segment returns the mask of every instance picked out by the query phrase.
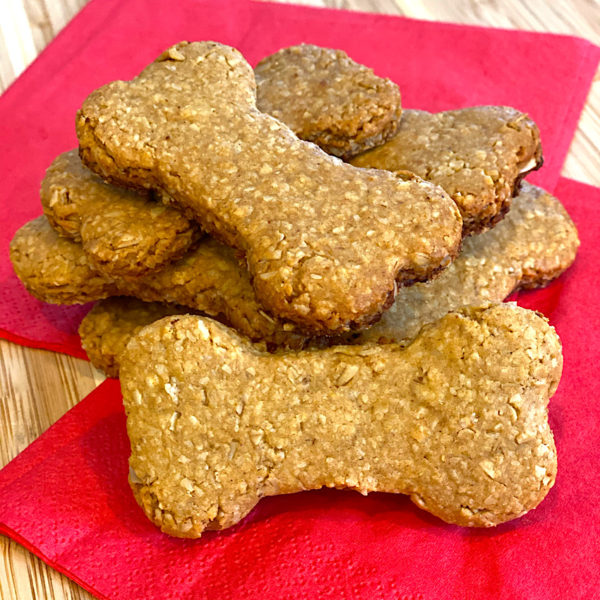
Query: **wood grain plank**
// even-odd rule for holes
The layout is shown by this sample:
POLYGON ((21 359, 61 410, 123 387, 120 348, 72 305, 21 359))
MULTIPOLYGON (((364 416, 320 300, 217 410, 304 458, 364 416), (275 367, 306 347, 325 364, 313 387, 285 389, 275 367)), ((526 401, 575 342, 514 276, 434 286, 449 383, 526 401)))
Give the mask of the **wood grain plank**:
MULTIPOLYGON (((12 459, 77 402, 101 382, 104 377, 84 361, 40 350, 28 349, 0 340, 0 468, 12 459)), ((296 3, 403 15, 416 18, 580 35, 600 45, 600 3, 594 0, 560 0, 553 2, 541 0, 352 0, 296 0, 296 3)), ((2 8, 10 6, 11 10, 3 10, 0 22, 0 92, 7 87, 23 67, 33 59, 88 0, 3 0, 2 8)), ((93 597, 9 539, 0 536, 0 600, 54 599, 86 600, 93 597)), ((598 151, 600 136, 600 76, 597 76, 563 171, 565 175, 600 185, 600 155, 598 151)))
MULTIPOLYGON (((0 339, 0 467, 8 463, 81 399, 94 389, 105 377, 86 361, 47 351, 27 348, 0 339)), ((93 597, 73 582, 52 569, 36 557, 8 538, 0 537, 0 600, 53 598, 60 599, 87 600, 93 597)))
POLYGON ((0 467, 5 465, 81 399, 96 387, 104 378, 102 374, 85 361, 71 357, 38 349, 26 348, 0 339, 0 444, 0 467))
POLYGON ((24 5, 29 19, 32 35, 38 55, 46 46, 89 0, 24 0, 24 5))

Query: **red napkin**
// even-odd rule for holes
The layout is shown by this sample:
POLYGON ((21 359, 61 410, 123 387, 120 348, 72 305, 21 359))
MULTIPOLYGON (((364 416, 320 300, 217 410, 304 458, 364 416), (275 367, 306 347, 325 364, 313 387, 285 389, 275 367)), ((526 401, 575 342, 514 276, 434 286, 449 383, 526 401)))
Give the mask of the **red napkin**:
POLYGON ((544 144, 546 167, 529 179, 553 191, 600 56, 600 48, 575 37, 498 30, 419 21, 403 18, 246 1, 181 0, 166 7, 162 0, 94 0, 75 18, 40 57, 0 99, 0 174, 2 182, 0 209, 0 336, 24 344, 84 356, 75 332, 86 307, 53 307, 30 298, 14 275, 7 257, 8 243, 18 227, 41 213, 38 190, 45 169, 59 153, 75 147, 74 116, 83 99, 95 88, 111 80, 131 78, 166 47, 181 40, 213 39, 238 47, 252 63, 286 45, 307 42, 344 49, 356 60, 373 67, 378 74, 390 77, 400 85, 404 106, 438 110, 481 104, 508 104, 530 113, 540 127, 544 144))
POLYGON ((565 368, 562 382, 550 405, 550 419, 558 447, 559 467, 557 483, 542 504, 523 518, 492 530, 469 530, 447 525, 415 507, 406 497, 374 493, 365 498, 354 492, 326 490, 264 499, 244 521, 229 530, 208 533, 199 540, 177 540, 160 533, 138 509, 127 484, 128 443, 118 381, 107 380, 0 472, 0 529, 99 597, 115 599, 221 599, 342 598, 434 600, 475 598, 584 599, 595 598, 600 584, 600 453, 597 437, 600 425, 596 366, 600 361, 600 345, 594 334, 600 324, 596 285, 600 277, 600 190, 562 178, 556 190, 579 227, 583 246, 574 267, 547 289, 519 295, 519 304, 542 310, 556 327, 564 344, 565 368))
MULTIPOLYGON (((592 367, 600 357, 594 340, 587 337, 598 323, 596 292, 599 241, 593 225, 599 214, 600 190, 561 179, 556 192, 579 224, 584 244, 575 267, 546 290, 519 296, 519 303, 542 310, 557 327, 565 345, 565 375, 550 409, 559 452, 558 483, 540 508, 515 523, 490 531, 471 531, 448 526, 417 509, 406 498, 374 493, 366 499, 353 492, 319 491, 263 500, 247 519, 228 531, 207 534, 199 541, 176 540, 159 533, 138 510, 126 482, 128 447, 117 381, 103 384, 0 472, 0 529, 98 596, 109 598, 338 598, 342 597, 431 599, 476 597, 591 598, 600 582, 600 510, 594 500, 600 491, 599 452, 593 433, 599 429, 600 411, 593 402, 596 393, 592 367)), ((400 84, 405 106, 438 110, 485 103, 508 104, 530 113, 541 127, 547 167, 530 179, 553 191, 599 58, 599 48, 577 38, 428 23, 399 18, 249 2, 181 1, 168 8, 157 0, 93 0, 0 100, 0 146, 2 253, 17 227, 41 212, 37 192, 44 170, 58 153, 75 146, 74 113, 89 91, 114 78, 130 78, 167 46, 182 39, 215 39, 238 47, 252 63, 280 47, 304 41, 339 48, 400 84)), ((0 260, 0 335, 18 342, 83 355, 74 331, 86 307, 51 307, 30 299, 12 273, 5 253, 0 260)))

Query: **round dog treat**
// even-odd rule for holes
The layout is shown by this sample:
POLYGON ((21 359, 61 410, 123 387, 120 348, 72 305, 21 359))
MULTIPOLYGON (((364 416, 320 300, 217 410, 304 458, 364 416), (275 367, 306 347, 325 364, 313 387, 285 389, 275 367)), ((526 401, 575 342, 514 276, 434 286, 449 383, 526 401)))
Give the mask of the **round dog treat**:
POLYGON ((419 179, 403 180, 383 170, 356 168, 322 152, 316 145, 299 140, 285 125, 256 109, 254 74, 238 51, 213 42, 187 43, 171 47, 131 82, 114 82, 93 92, 85 101, 76 120, 83 162, 106 179, 126 185, 163 190, 208 232, 244 254, 258 300, 272 316, 294 322, 311 334, 330 334, 363 327, 375 321, 392 302, 399 285, 425 280, 449 264, 457 254, 463 225, 455 205, 441 188, 419 179))
POLYGON ((226 528, 242 520, 262 497, 328 487, 407 494, 420 507, 452 524, 489 527, 521 516, 540 503, 556 480, 556 451, 547 418, 547 405, 559 382, 562 365, 561 344, 553 328, 539 314, 506 304, 452 313, 424 329, 406 349, 394 344, 333 347, 329 349, 271 354, 263 353, 222 324, 197 316, 168 317, 146 327, 130 340, 121 362, 121 384, 131 445, 130 482, 137 500, 149 519, 169 535, 198 538, 204 530, 226 528))
POLYGON ((392 170, 407 170, 443 187, 455 201, 462 213, 464 235, 482 232, 494 226, 509 210, 512 196, 517 193, 519 183, 526 174, 541 167, 543 161, 538 128, 533 121, 513 108, 494 106, 481 106, 437 113, 414 110, 404 110, 397 134, 384 144, 352 159, 351 163, 357 166, 392 170))
POLYGON ((80 242, 90 261, 97 270, 108 275, 134 277, 156 269, 181 257, 200 235, 199 228, 177 211, 158 202, 147 192, 142 194, 108 184, 82 165, 76 150, 58 156, 47 171, 41 186, 41 199, 44 212, 51 224, 60 235, 80 242))
POLYGON ((402 111, 400 92, 396 84, 389 80, 377 77, 370 68, 354 62, 345 52, 307 44, 302 44, 280 50, 260 61, 254 70, 257 87, 257 107, 288 125, 299 138, 315 143, 332 155, 348 158, 383 143, 396 132, 402 111))

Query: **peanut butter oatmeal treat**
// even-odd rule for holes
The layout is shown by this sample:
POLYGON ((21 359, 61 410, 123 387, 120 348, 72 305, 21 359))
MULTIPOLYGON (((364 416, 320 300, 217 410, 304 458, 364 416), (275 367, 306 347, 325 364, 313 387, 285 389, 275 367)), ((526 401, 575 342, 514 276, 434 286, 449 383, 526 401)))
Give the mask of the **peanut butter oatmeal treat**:
POLYGON ((110 185, 82 165, 76 150, 59 155, 48 169, 41 186, 41 199, 44 212, 51 224, 60 235, 82 243, 83 248, 91 263, 97 270, 109 275, 134 277, 156 269, 181 257, 199 236, 199 228, 176 210, 156 201, 149 192, 140 193, 110 185))
MULTIPOLYGON (((512 208, 505 219, 492 230, 464 240, 462 252, 449 268, 433 281, 419 284, 400 290, 392 307, 384 313, 381 320, 369 329, 336 339, 337 343, 404 342, 414 338, 425 323, 433 322, 451 311, 470 305, 479 305, 487 301, 500 302, 515 290, 542 287, 558 276, 571 265, 575 258, 579 242, 575 226, 559 201, 541 189, 523 182, 521 192, 514 200, 512 208)), ((119 357, 131 337, 144 326, 165 316, 185 313, 189 310, 159 303, 150 304, 126 298, 115 298, 98 302, 83 320, 79 332, 84 346, 92 363, 112 376, 118 376, 119 357)), ((319 339, 316 344, 321 345, 325 342, 319 339)))
POLYGON ((121 384, 131 445, 130 482, 137 500, 149 519, 168 534, 196 539, 207 529, 224 529, 243 519, 262 497, 328 487, 407 494, 420 507, 450 523, 466 526, 490 527, 521 516, 540 503, 554 483, 557 468, 555 446, 547 418, 547 405, 559 382, 562 366, 561 344, 553 328, 537 313, 506 304, 455 312, 424 328, 407 348, 394 344, 332 347, 328 349, 272 354, 262 352, 216 321, 196 316, 168 317, 142 329, 129 343, 121 365, 121 384), (152 373, 138 365, 153 365, 152 373))
POLYGON ((83 162, 104 178, 124 185, 161 190, 208 232, 244 255, 258 300, 273 316, 295 322, 307 332, 329 334, 363 327, 375 321, 392 302, 399 285, 425 280, 452 262, 459 248, 462 225, 456 206, 440 187, 420 180, 403 180, 386 171, 357 169, 322 152, 316 145, 298 140, 288 127, 256 109, 254 74, 238 51, 213 42, 182 43, 169 49, 131 82, 116 81, 91 93, 78 113, 77 128, 83 162))
POLYGON ((307 44, 302 44, 280 50, 259 62, 254 71, 257 85, 257 107, 288 125, 299 138, 315 143, 328 153, 339 157, 348 158, 383 143, 396 132, 402 111, 400 92, 397 85, 388 79, 377 77, 371 69, 353 61, 345 52, 307 44))
POLYGON ((300 335, 292 323, 272 319, 258 304, 247 272, 240 267, 233 250, 208 237, 180 260, 161 269, 133 279, 112 277, 97 272, 90 263, 80 244, 58 236, 44 216, 30 222, 17 231, 10 245, 10 256, 15 272, 30 293, 41 301, 57 304, 78 304, 118 295, 133 296, 146 301, 158 301, 183 305, 219 318, 253 340, 265 342, 277 346, 301 347, 305 342, 305 335, 300 335))
POLYGON ((101 370, 109 377, 117 378, 119 376, 120 358, 130 338, 147 325, 166 316, 181 315, 198 312, 184 306, 160 302, 145 302, 132 297, 117 296, 98 301, 81 322, 78 330, 82 346, 86 352, 91 363, 97 368, 101 370))
POLYGON ((79 333, 82 345, 93 365, 101 370, 109 377, 118 377, 119 371, 119 358, 130 338, 145 326, 166 316, 179 315, 194 313, 192 309, 178 305, 155 302, 144 302, 135 298, 117 296, 100 301, 91 310, 82 321, 79 328, 79 333))
POLYGON ((511 210, 503 221, 491 230, 465 239, 460 256, 435 280, 400 290, 393 305, 374 326, 346 339, 350 341, 355 336, 359 342, 372 341, 398 341, 412 339, 424 324, 438 319, 449 312, 470 305, 479 305, 484 302, 500 302, 516 290, 543 287, 563 273, 575 260, 579 244, 577 229, 559 200, 538 187, 523 181, 519 195, 514 198, 511 210))
POLYGON ((461 212, 465 236, 492 228, 509 210, 512 196, 517 193, 519 183, 526 174, 541 167, 543 161, 538 128, 526 115, 508 107, 480 106, 465 109, 436 113, 414 110, 404 110, 397 134, 385 144, 352 159, 351 163, 357 166, 392 170, 408 170, 443 187, 455 201, 461 212))

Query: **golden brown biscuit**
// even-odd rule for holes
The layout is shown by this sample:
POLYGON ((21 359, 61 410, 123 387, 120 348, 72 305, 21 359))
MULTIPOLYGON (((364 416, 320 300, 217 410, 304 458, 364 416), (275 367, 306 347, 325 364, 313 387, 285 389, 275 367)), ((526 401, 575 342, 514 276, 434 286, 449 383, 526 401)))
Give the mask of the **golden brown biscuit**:
MULTIPOLYGON (((462 252, 450 267, 435 280, 400 290, 395 302, 378 323, 358 333, 336 339, 341 343, 363 343, 367 341, 390 341, 403 342, 413 338, 425 323, 431 322, 454 310, 488 301, 500 302, 514 290, 542 286, 560 275, 574 261, 579 243, 576 228, 559 201, 539 188, 523 182, 521 194, 514 199, 513 207, 504 221, 488 232, 465 239, 462 252)), ((92 362, 112 376, 118 376, 119 357, 131 336, 143 326, 168 315, 190 311, 159 303, 149 304, 121 297, 99 302, 83 320, 80 329, 82 343, 92 362), (107 372, 105 365, 111 365, 107 372)), ((319 346, 325 341, 317 340, 319 346)))
POLYGON ((451 266, 434 280, 400 290, 395 302, 375 325, 356 334, 359 342, 385 340, 399 341, 412 339, 424 324, 439 319, 448 312, 470 305, 478 305, 484 302, 499 302, 518 289, 530 289, 544 286, 564 272, 574 262, 579 244, 577 229, 559 200, 538 187, 523 181, 520 194, 514 198, 511 210, 503 221, 487 232, 464 239, 461 253, 451 266))
MULTIPOLYGON (((257 105, 264 113, 272 105, 274 117, 286 122, 299 137, 321 145, 332 154, 339 155, 343 151, 349 156, 381 143, 396 131, 401 112, 399 88, 390 81, 375 76, 371 70, 352 61, 344 52, 304 44, 282 50, 261 61, 255 70, 258 90, 257 105), (302 103, 302 99, 308 97, 311 101, 302 103)), ((191 245, 196 227, 174 209, 155 204, 151 193, 138 194, 131 190, 112 186, 83 166, 75 150, 60 155, 48 169, 41 187, 41 198, 44 211, 50 222, 60 235, 80 241, 97 269, 110 275, 136 276, 179 258, 191 245)))
POLYGON ((301 347, 305 342, 305 335, 300 335, 292 323, 273 319, 263 311, 257 301, 247 272, 240 267, 233 250, 208 237, 181 259, 161 269, 133 279, 108 276, 97 272, 90 263, 80 244, 58 236, 44 216, 30 222, 17 231, 10 245, 10 255, 14 270, 29 292, 40 300, 56 304, 78 304, 119 295, 133 296, 146 301, 159 301, 183 305, 219 318, 253 340, 266 342, 278 346, 301 347))
POLYGON ((350 163, 362 167, 372 167, 390 170, 407 170, 443 187, 455 201, 461 212, 465 235, 485 231, 502 219, 510 207, 511 197, 518 192, 518 184, 527 173, 542 166, 542 155, 538 127, 526 115, 508 107, 481 106, 437 113, 414 110, 404 110, 397 134, 385 144, 352 159, 350 163))
POLYGON ((299 138, 315 143, 329 153, 346 159, 383 143, 396 132, 402 110, 400 92, 396 84, 389 80, 377 77, 370 68, 354 62, 345 52, 307 44, 302 44, 280 50, 260 61, 254 70, 257 88, 257 108, 287 124, 299 138))
POLYGON ((198 314, 192 309, 178 305, 155 302, 144 302, 135 298, 117 296, 100 301, 96 304, 81 322, 79 330, 82 345, 93 365, 101 370, 109 377, 118 377, 119 371, 120 357, 129 339, 146 325, 167 316, 181 314, 198 314))
POLYGON ((133 277, 158 268, 181 257, 199 236, 199 227, 177 211, 158 202, 148 193, 143 194, 110 185, 82 165, 76 150, 59 155, 48 169, 41 186, 41 200, 45 215, 59 234, 81 242, 90 261, 98 271, 111 275, 133 277))
POLYGON ((103 177, 125 185, 161 189, 172 197, 175 203, 200 222, 204 229, 244 255, 258 300, 273 316, 295 322, 309 333, 341 332, 370 325, 391 304, 399 285, 425 280, 449 264, 458 251, 462 225, 456 206, 440 187, 418 180, 404 181, 385 171, 357 169, 326 154, 313 144, 301 141, 284 124, 256 110, 254 73, 238 51, 214 42, 182 43, 169 49, 131 82, 114 82, 93 92, 84 102, 76 120, 82 161, 103 177))
POLYGON ((163 532, 182 537, 198 538, 205 529, 224 529, 243 519, 262 497, 328 487, 408 494, 417 505, 448 522, 466 526, 489 527, 519 517, 539 504, 553 485, 556 473, 556 450, 547 419, 547 405, 558 384, 562 367, 561 344, 553 328, 534 312, 505 304, 453 313, 426 327, 407 348, 394 344, 333 347, 329 349, 271 354, 261 352, 234 332, 213 320, 196 316, 167 317, 142 329, 129 343, 122 359, 121 384, 131 445, 130 480, 136 499, 146 514, 163 532))

